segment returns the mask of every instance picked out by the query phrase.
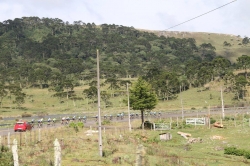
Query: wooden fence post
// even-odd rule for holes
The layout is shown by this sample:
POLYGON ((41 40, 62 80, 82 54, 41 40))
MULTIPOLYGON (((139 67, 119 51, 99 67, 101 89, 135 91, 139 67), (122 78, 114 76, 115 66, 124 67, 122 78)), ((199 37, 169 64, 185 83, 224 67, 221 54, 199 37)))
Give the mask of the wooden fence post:
POLYGON ((54 166, 61 166, 61 149, 60 144, 57 138, 56 138, 54 142, 54 158, 55 156, 54 166))
POLYGON ((20 131, 20 135, 19 139, 20 143, 18 144, 20 144, 20 148, 21 148, 22 142, 22 133, 20 131))
POLYGON ((8 144, 8 148, 10 149, 10 132, 8 132, 8 136, 7 140, 8 144))
POLYGON ((25 139, 25 145, 27 145, 27 138, 26 131, 24 135, 25 139))
POLYGON ((18 155, 17 150, 18 152, 17 145, 17 140, 15 139, 13 140, 12 151, 14 163, 14 166, 19 166, 18 157, 18 155))
POLYGON ((41 140, 41 134, 40 136, 41 132, 40 128, 39 127, 38 134, 38 142, 42 141, 41 140))
POLYGON ((177 117, 177 129, 179 127, 179 123, 178 116, 177 117))

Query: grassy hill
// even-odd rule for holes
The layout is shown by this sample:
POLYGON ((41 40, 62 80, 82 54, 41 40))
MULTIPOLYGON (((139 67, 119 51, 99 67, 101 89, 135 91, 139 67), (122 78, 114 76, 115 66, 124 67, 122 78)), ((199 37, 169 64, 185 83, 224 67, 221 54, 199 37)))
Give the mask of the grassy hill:
POLYGON ((169 31, 152 31, 144 30, 142 31, 146 31, 154 33, 160 36, 162 35, 166 37, 185 38, 194 38, 196 41, 198 46, 199 45, 203 43, 211 43, 214 47, 215 45, 217 55, 219 55, 228 59, 233 63, 236 62, 237 57, 241 56, 242 55, 250 55, 250 46, 249 44, 245 46, 241 44, 243 38, 239 36, 227 34, 210 33, 202 32, 189 32, 169 31), (231 44, 231 46, 224 46, 223 43, 226 42, 231 44))

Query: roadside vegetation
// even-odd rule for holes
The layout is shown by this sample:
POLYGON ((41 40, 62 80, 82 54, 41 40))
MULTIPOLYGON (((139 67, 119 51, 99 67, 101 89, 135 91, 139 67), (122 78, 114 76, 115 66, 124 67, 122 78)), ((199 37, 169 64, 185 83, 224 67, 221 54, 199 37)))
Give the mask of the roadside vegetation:
MULTIPOLYGON (((151 119, 151 122, 159 122, 168 124, 172 123, 172 129, 168 131, 155 131, 146 127, 144 131, 140 127, 140 119, 132 121, 132 132, 129 132, 127 122, 111 122, 103 127, 102 133, 103 145, 103 157, 99 157, 98 140, 98 133, 95 133, 97 126, 91 126, 93 133, 88 135, 90 128, 79 126, 77 131, 73 125, 65 126, 57 128, 45 128, 40 131, 40 141, 38 141, 38 130, 34 130, 30 132, 16 133, 10 137, 12 139, 16 138, 18 142, 18 152, 21 165, 27 165, 42 166, 53 165, 54 161, 54 152, 53 141, 57 138, 61 144, 62 152, 62 165, 120 165, 134 165, 138 156, 138 147, 142 144, 144 153, 139 154, 143 159, 145 165, 157 165, 161 166, 166 165, 210 165, 214 166, 223 165, 249 165, 250 161, 243 155, 250 150, 247 146, 250 130, 249 122, 243 121, 241 115, 236 116, 232 114, 223 120, 224 128, 219 128, 204 126, 196 126, 186 125, 176 118, 156 119, 151 119), (196 138, 200 142, 191 142, 178 134, 179 131, 191 134, 191 138, 196 138), (159 134, 165 133, 168 132, 172 135, 172 139, 167 141, 160 140, 159 134), (235 150, 236 149, 241 150, 241 153, 235 150)), ((213 116, 212 119, 219 121, 220 116, 213 116)), ((3 144, 7 146, 7 140, 3 138, 3 144)), ((249 120, 249 116, 246 115, 244 119, 249 120)))

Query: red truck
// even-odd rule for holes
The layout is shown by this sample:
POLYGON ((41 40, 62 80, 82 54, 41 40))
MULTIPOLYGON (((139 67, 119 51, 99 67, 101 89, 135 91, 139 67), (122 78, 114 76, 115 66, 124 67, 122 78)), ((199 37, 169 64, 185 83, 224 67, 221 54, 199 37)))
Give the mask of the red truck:
POLYGON ((28 122, 20 120, 21 121, 16 122, 15 127, 14 125, 14 130, 15 132, 20 131, 22 131, 31 130, 32 128, 31 124, 28 122))

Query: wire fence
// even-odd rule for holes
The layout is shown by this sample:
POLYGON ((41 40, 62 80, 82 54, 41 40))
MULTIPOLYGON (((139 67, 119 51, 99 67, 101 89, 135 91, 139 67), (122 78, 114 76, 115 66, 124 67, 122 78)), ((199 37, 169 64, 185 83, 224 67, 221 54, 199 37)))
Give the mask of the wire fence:
MULTIPOLYGON (((60 129, 60 133, 53 135, 56 131, 54 129, 48 130, 40 130, 40 141, 39 138, 39 130, 29 131, 31 132, 26 132, 16 133, 10 136, 10 139, 16 139, 18 143, 17 146, 22 154, 27 148, 31 149, 35 153, 40 152, 45 150, 51 155, 53 156, 54 148, 53 141, 46 141, 51 143, 49 144, 43 140, 50 138, 50 140, 55 140, 56 137, 61 137, 58 139, 62 148, 62 157, 64 157, 64 151, 67 149, 75 149, 72 151, 80 151, 83 153, 89 153, 89 147, 76 146, 72 146, 72 142, 77 142, 77 140, 81 140, 86 143, 91 139, 87 137, 75 137, 67 133, 68 128, 63 128, 65 129, 60 129)), ((209 159, 207 157, 195 157, 170 155, 164 152, 164 157, 165 158, 180 160, 190 159, 204 161, 209 159)), ((118 128, 110 126, 106 131, 108 135, 119 135, 128 133, 128 127, 122 127, 118 128)), ((137 153, 135 147, 133 151, 117 151, 114 153, 124 155, 128 154, 132 156, 135 160, 137 153)), ((1 145, 8 146, 13 146, 13 144, 8 141, 8 135, 2 136, 1 141, 1 145)), ((222 161, 234 163, 248 163, 248 161, 239 160, 231 159, 226 159, 220 158, 219 160, 222 161)), ((84 159, 84 161, 93 162, 106 162, 104 161, 96 160, 84 159)), ((113 151, 112 147, 105 147, 104 145, 106 151, 113 151)), ((140 142, 134 141, 134 147, 138 146, 140 142)), ((114 141, 119 147, 119 139, 115 139, 114 141)), ((158 157, 163 157, 162 155, 153 154, 158 157)), ((93 150, 98 151, 97 145, 93 150)), ((218 159, 209 158, 211 160, 217 161, 218 159)), ((172 117, 173 123, 175 121, 172 117)), ((147 153, 146 156, 150 156, 147 153)), ((105 140, 107 143, 107 138, 105 140)), ((207 154, 202 155, 207 156, 207 154)), ((167 145, 166 148, 167 150, 167 145)))

